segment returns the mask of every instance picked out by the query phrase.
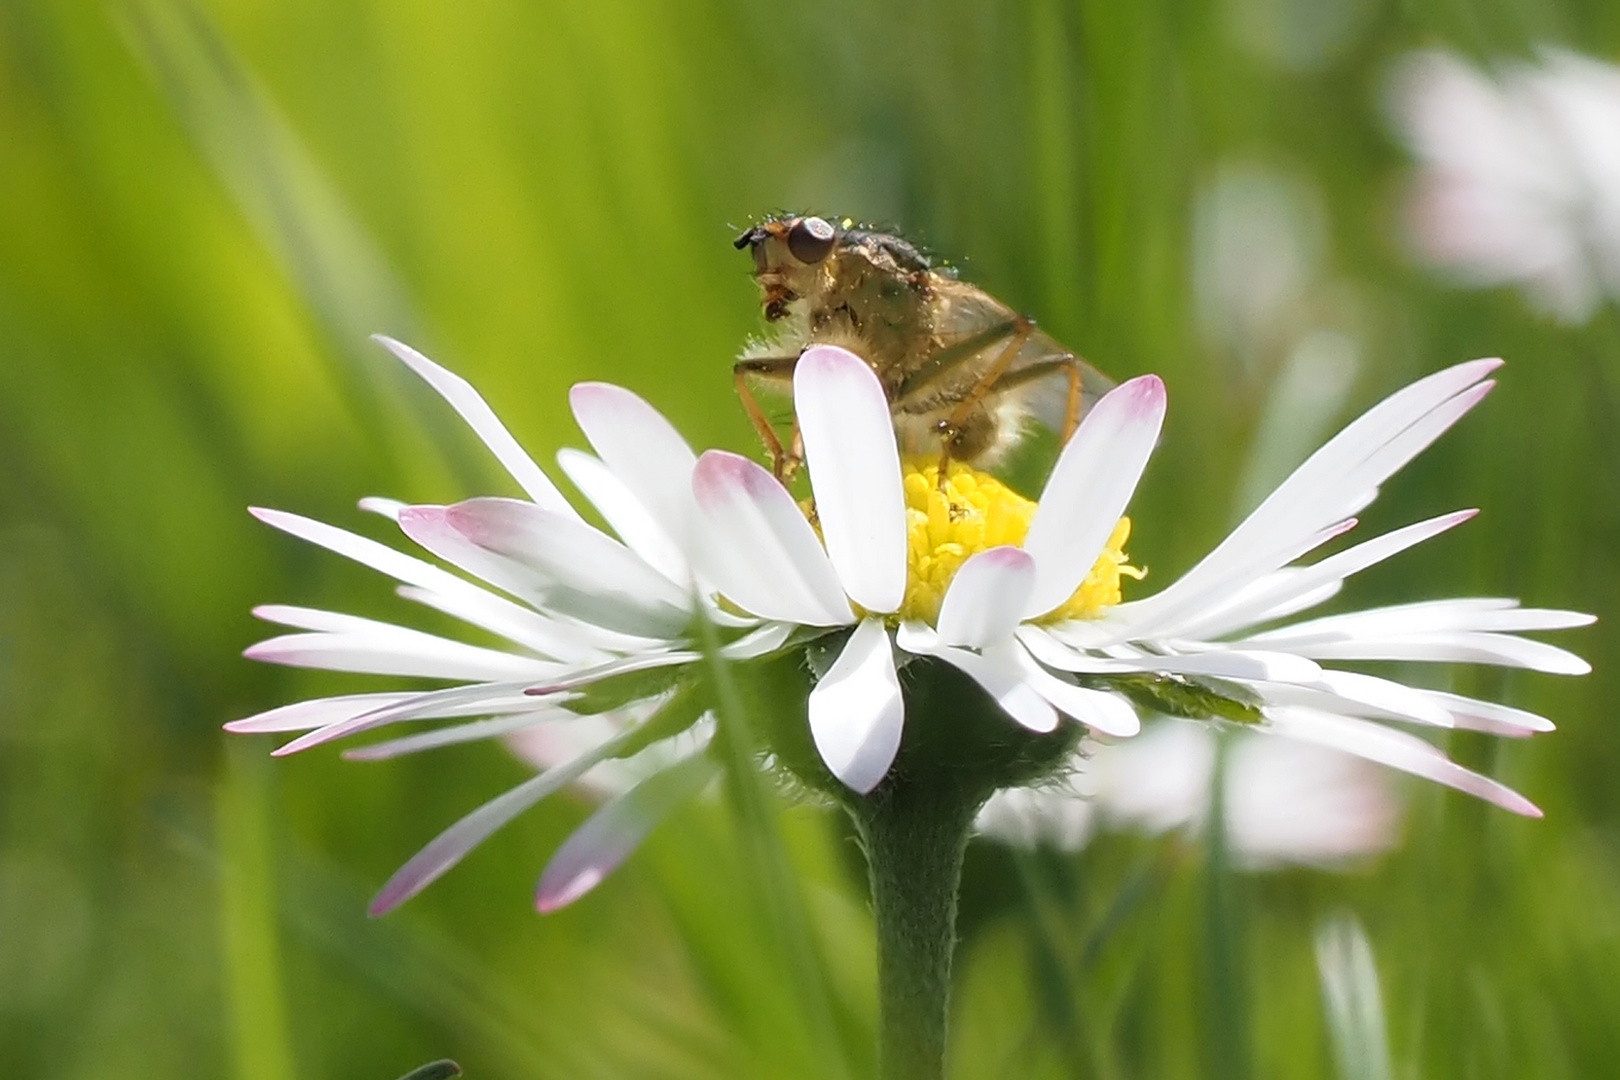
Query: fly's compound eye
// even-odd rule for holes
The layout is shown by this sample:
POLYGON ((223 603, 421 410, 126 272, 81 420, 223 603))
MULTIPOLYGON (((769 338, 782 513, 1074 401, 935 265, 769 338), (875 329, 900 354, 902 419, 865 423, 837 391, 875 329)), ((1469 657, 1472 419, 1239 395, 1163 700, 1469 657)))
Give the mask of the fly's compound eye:
POLYGON ((805 217, 795 222, 788 231, 787 243, 790 253, 803 264, 815 264, 825 259, 832 249, 836 235, 833 225, 818 217, 805 217))

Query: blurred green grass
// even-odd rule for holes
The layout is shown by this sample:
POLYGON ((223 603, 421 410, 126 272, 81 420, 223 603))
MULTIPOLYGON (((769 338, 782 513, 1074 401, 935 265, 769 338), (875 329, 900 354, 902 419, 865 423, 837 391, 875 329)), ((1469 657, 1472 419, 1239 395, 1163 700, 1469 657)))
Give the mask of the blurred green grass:
MULTIPOLYGON (((1132 553, 1162 581, 1197 557, 1230 521, 1276 353, 1243 354, 1199 331, 1192 274, 1196 198, 1228 162, 1260 162, 1318 193, 1327 236, 1321 271, 1352 298, 1327 305, 1363 349, 1355 406, 1454 360, 1499 353, 1511 361, 1491 402, 1388 487, 1369 527, 1480 504, 1481 520, 1353 586, 1359 603, 1472 591, 1594 610, 1605 620, 1573 640, 1598 670, 1579 682, 1459 670, 1456 684, 1548 713, 1562 730, 1526 744, 1456 736, 1450 751, 1520 787, 1549 813, 1526 823, 1442 791, 1413 790, 1404 850, 1348 876, 1293 872, 1237 880, 1256 1077, 1319 1077, 1333 1070, 1312 957, 1313 928, 1341 908, 1363 919, 1379 960, 1398 1076, 1592 1078, 1620 1072, 1620 750, 1607 709, 1620 640, 1610 628, 1620 577, 1620 319, 1562 331, 1535 319, 1513 294, 1450 292, 1408 265, 1394 239, 1402 160, 1382 121, 1379 82, 1401 49, 1438 43, 1483 56, 1556 40, 1610 58, 1620 47, 1620 8, 1606 3, 1246 0, 808 5, 612 0, 597 5, 11 0, 0 16, 0 1055, 18 1076, 394 1077, 435 1057, 456 1057, 473 1077, 816 1077, 842 1054, 869 1070, 873 963, 857 851, 830 813, 791 809, 786 830, 833 992, 840 1051, 807 1043, 724 805, 685 812, 594 897, 547 919, 528 905, 542 860, 588 809, 566 798, 525 817, 396 916, 367 923, 365 898, 444 823, 523 774, 493 745, 368 766, 320 753, 272 764, 258 742, 227 746, 218 722, 352 681, 248 665, 252 603, 279 600, 386 614, 400 609, 378 579, 253 525, 243 507, 270 504, 369 530, 352 504, 363 493, 433 501, 503 487, 466 436, 363 340, 371 330, 400 334, 474 381, 538 458, 579 439, 562 406, 572 381, 609 378, 643 392, 698 445, 753 446, 729 388, 728 361, 757 323, 752 286, 728 239, 752 215, 795 206, 898 224, 1117 377, 1157 370, 1172 394, 1167 436, 1136 505, 1132 553)), ((1076 859, 971 851, 956 1008, 957 1076, 1172 1078, 1211 1075, 1199 851, 1117 836, 1076 859)))

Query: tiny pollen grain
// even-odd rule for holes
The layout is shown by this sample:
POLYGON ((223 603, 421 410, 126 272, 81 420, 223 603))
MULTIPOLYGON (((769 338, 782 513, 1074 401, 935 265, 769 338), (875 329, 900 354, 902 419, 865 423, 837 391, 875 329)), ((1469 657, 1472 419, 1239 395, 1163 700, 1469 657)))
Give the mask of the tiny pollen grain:
MULTIPOLYGON (((898 617, 936 622, 947 587, 963 563, 974 554, 993 547, 1022 545, 1038 505, 1014 492, 993 477, 957 461, 949 465, 943 490, 938 482, 937 459, 907 458, 901 462, 908 529, 908 587, 898 617)), ((1094 618, 1121 601, 1121 577, 1142 578, 1146 570, 1129 565, 1124 546, 1130 536, 1130 518, 1122 516, 1085 581, 1066 602, 1040 619, 1044 622, 1094 618)))

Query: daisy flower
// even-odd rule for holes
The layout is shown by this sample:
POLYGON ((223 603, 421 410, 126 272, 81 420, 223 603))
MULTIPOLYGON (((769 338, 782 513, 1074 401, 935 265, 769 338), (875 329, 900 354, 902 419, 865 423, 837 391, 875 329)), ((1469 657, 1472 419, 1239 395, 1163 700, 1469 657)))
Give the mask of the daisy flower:
POLYGON ((1468 518, 1470 511, 1412 525, 1302 567, 1289 564, 1349 529, 1380 483, 1482 398, 1495 360, 1459 365, 1395 394, 1322 448, 1201 564, 1154 597, 1122 603, 1122 580, 1140 576, 1124 552, 1131 524, 1123 515, 1160 432, 1165 388, 1153 375, 1128 381, 1098 401, 1061 454, 1037 502, 968 467, 901 460, 882 387, 861 358, 832 346, 808 349, 795 370, 795 401, 813 499, 802 505, 759 464, 718 450, 697 457, 664 417, 628 390, 593 382, 574 387, 570 402, 594 454, 563 450, 558 462, 611 532, 589 525, 465 382, 401 344, 381 341, 459 411, 527 495, 428 507, 366 499, 437 563, 294 513, 254 511, 266 523, 394 577, 403 597, 459 619, 499 648, 351 615, 275 604, 256 613, 295 630, 249 648, 255 660, 449 684, 301 701, 226 725, 235 732, 300 732, 279 755, 406 722, 451 721, 349 753, 370 760, 490 736, 517 738, 543 771, 458 820, 408 862, 379 893, 372 910, 386 911, 425 887, 495 830, 549 794, 582 780, 615 793, 555 855, 540 882, 537 905, 548 911, 582 895, 628 855, 659 819, 706 786, 719 770, 705 748, 712 709, 698 629, 711 624, 740 677, 762 680, 770 756, 811 786, 844 801, 878 799, 899 758, 909 777, 946 775, 967 818, 995 789, 1041 779, 1060 767, 1083 729, 1114 738, 1136 734, 1138 709, 1241 721, 1426 776, 1527 814, 1535 809, 1518 795, 1461 767, 1391 722, 1525 734, 1552 725, 1520 710, 1323 666, 1333 660, 1479 661, 1574 673, 1586 669, 1572 654, 1515 633, 1583 624, 1588 617, 1481 599, 1422 603, 1259 629, 1328 599, 1349 575, 1468 518))
POLYGON ((730 607, 770 622, 850 630, 809 696, 809 724, 830 773, 856 792, 869 793, 889 773, 907 721, 899 670, 918 657, 943 661, 977 683, 1012 721, 1033 733, 1050 732, 1065 715, 1104 735, 1129 736, 1138 730, 1137 708, 1193 718, 1234 720, 1426 777, 1530 816, 1540 812, 1522 796, 1449 760, 1437 747, 1394 725, 1464 728, 1518 736, 1552 728, 1547 720, 1514 708, 1326 666, 1335 661, 1476 662, 1575 675, 1589 670, 1579 657, 1517 633, 1585 625, 1592 617, 1484 598, 1431 601, 1282 623, 1335 595, 1349 576, 1474 516, 1467 510, 1409 525, 1303 566, 1296 561, 1352 529, 1380 485, 1488 394, 1497 360, 1467 362, 1418 381, 1374 407, 1309 458, 1209 555, 1173 584, 1147 598, 1120 603, 1129 520, 1122 516, 1158 436, 1165 410, 1165 388, 1154 375, 1127 381, 1097 402, 1062 452, 1037 502, 1026 501, 988 476, 958 463, 942 485, 928 463, 900 459, 879 382, 863 360, 839 348, 815 347, 800 358, 794 388, 817 524, 763 468, 735 455, 710 450, 698 460, 692 484, 713 552, 712 581, 730 607))
POLYGON ((1508 63, 1493 77, 1444 52, 1423 52, 1408 59, 1397 74, 1394 99, 1397 120, 1420 165, 1411 206, 1412 238, 1422 257, 1476 285, 1518 284, 1535 306, 1570 324, 1586 321, 1603 298, 1620 295, 1620 89, 1620 69, 1570 52, 1545 48, 1537 63, 1508 63))

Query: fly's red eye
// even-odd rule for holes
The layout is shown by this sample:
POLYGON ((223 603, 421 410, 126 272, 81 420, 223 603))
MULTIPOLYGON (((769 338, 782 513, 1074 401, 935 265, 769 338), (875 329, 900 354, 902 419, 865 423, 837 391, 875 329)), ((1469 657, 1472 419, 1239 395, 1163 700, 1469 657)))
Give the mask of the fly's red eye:
POLYGON ((806 264, 815 264, 825 259, 832 249, 837 234, 832 225, 820 217, 806 217, 798 220, 790 227, 787 237, 788 250, 799 261, 806 264))

